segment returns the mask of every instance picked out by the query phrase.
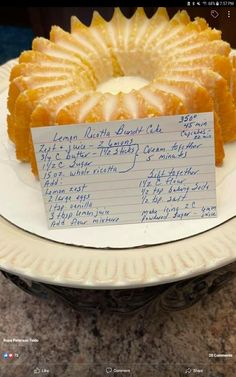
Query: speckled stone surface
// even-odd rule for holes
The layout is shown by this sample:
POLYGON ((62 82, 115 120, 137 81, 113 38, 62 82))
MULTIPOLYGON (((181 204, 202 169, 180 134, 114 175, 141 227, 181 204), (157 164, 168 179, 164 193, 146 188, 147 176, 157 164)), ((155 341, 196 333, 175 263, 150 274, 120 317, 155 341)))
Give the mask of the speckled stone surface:
POLYGON ((23 292, 0 274, 0 308, 1 312, 0 327, 1 352, 18 352, 20 356, 18 360, 13 361, 1 359, 0 377, 26 377, 34 376, 33 370, 37 367, 49 369, 50 373, 41 373, 37 376, 73 377, 106 376, 168 377, 183 376, 235 377, 236 370, 236 279, 227 285, 220 291, 206 298, 192 307, 183 311, 166 313, 150 308, 147 312, 143 311, 134 315, 123 315, 100 313, 93 314, 87 313, 77 313, 55 298, 45 301, 31 296, 23 292), (39 343, 19 344, 4 343, 3 338, 37 338, 39 343), (233 353, 233 358, 209 358, 209 353, 233 353), (106 373, 106 368, 110 366, 117 369, 130 369, 130 373, 106 373), (185 371, 187 367, 202 369, 203 373, 192 372, 186 375, 185 371))

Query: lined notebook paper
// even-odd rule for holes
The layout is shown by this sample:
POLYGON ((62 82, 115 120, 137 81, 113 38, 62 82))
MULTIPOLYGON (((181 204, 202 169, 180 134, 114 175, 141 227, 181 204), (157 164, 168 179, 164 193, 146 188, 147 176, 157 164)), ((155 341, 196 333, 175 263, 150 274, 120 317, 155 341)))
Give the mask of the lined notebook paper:
POLYGON ((183 220, 216 217, 215 161, 214 146, 214 126, 212 113, 200 113, 183 115, 88 124, 32 128, 32 134, 49 228, 52 229, 64 227, 82 227, 183 220))

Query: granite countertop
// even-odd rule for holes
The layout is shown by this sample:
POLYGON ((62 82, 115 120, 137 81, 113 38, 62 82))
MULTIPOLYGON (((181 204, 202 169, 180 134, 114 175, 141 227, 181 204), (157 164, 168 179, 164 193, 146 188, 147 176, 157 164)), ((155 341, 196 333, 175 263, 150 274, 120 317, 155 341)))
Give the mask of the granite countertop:
POLYGON ((0 365, 5 367, 0 372, 1 377, 26 377, 34 375, 33 370, 36 366, 50 370, 50 374, 38 374, 59 377, 115 376, 161 377, 184 376, 187 367, 203 369, 204 373, 194 373, 188 374, 212 377, 232 377, 236 375, 236 331, 235 327, 236 319, 236 279, 227 285, 220 291, 207 297, 192 307, 182 311, 165 313, 153 310, 146 313, 142 311, 134 315, 121 315, 96 312, 96 314, 84 313, 78 313, 55 298, 48 300, 41 300, 25 293, 4 278, 0 274, 0 297, 1 319, 0 325, 1 343, 1 352, 19 352, 19 360, 2 360, 0 365), (38 340, 38 342, 11 344, 3 341, 13 337, 18 338, 38 340), (209 359, 209 353, 233 353, 233 358, 209 359), (110 366, 122 369, 130 369, 132 373, 106 373, 106 367, 110 366))

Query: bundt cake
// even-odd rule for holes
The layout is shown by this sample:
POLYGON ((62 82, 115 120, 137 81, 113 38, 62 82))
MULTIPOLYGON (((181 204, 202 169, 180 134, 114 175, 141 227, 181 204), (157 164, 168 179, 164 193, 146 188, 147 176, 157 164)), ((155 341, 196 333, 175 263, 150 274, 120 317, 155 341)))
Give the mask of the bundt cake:
POLYGON ((38 175, 30 131, 30 127, 41 126, 75 124, 83 122, 96 122, 210 111, 214 111, 215 149, 216 165, 221 165, 224 157, 223 143, 236 140, 236 59, 230 55, 231 50, 230 45, 221 39, 221 32, 210 28, 204 19, 200 18, 191 21, 186 11, 179 11, 170 20, 165 8, 161 8, 149 19, 142 8, 138 8, 132 17, 128 20, 117 7, 112 18, 108 23, 95 11, 90 26, 86 26, 75 17, 71 18, 71 33, 66 32, 56 25, 52 27, 49 40, 42 38, 34 38, 31 51, 25 51, 20 55, 18 64, 11 70, 8 104, 8 135, 15 144, 17 158, 22 161, 30 161, 33 173, 38 175))

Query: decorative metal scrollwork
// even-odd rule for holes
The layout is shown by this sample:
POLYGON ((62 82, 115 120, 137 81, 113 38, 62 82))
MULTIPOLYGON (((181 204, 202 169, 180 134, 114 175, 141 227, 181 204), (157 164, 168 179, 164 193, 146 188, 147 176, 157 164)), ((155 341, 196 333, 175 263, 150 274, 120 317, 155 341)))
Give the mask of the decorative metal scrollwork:
POLYGON ((94 311, 98 310, 103 311, 116 312, 121 314, 134 313, 150 306, 160 309, 166 311, 182 310, 191 306, 207 295, 212 293, 220 289, 228 282, 236 276, 236 262, 229 265, 213 271, 207 274, 178 282, 150 287, 130 289, 100 290, 68 288, 60 286, 56 286, 33 281, 2 271, 3 275, 26 293, 34 295, 40 298, 47 299, 52 295, 57 296, 76 310, 94 311))
POLYGON ((228 282, 236 276, 236 263, 234 263, 217 270, 215 270, 207 274, 173 284, 161 295, 159 306, 160 304, 161 309, 169 311, 177 310, 181 310, 187 308, 191 306, 200 300, 207 295, 212 293, 220 289, 228 282))

